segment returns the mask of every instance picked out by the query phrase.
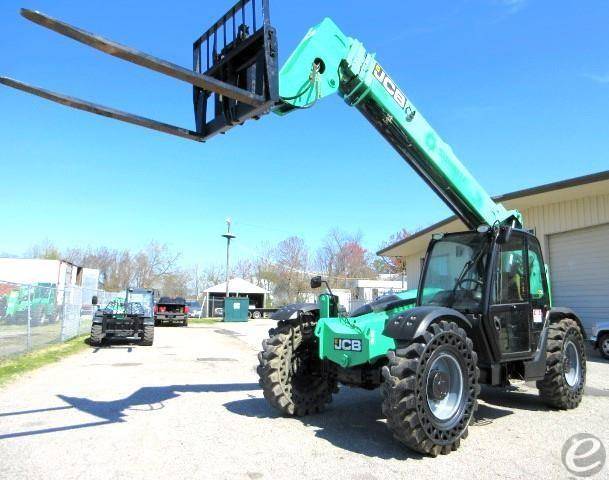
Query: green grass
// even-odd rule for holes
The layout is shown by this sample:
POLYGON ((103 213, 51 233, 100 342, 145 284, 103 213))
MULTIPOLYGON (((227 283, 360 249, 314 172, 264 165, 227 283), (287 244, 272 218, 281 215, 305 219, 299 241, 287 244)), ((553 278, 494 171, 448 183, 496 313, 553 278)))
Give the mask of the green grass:
POLYGON ((30 353, 6 360, 0 362, 0 387, 18 376, 41 367, 58 361, 66 357, 84 350, 89 347, 85 341, 90 336, 87 334, 75 338, 69 341, 59 344, 40 349, 30 353))
POLYGON ((218 323, 222 320, 221 319, 215 318, 189 318, 188 322, 190 323, 188 324, 213 324, 218 323))

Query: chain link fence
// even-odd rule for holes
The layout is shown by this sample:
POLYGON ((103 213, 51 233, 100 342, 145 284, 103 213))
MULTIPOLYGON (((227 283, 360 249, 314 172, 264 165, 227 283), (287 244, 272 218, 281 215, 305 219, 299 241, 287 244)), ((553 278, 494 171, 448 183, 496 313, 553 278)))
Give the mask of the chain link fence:
POLYGON ((83 288, 76 286, 58 286, 46 283, 28 284, 19 284, 0 281, 0 359, 22 354, 51 344, 63 342, 90 331, 92 318, 97 308, 91 304, 93 296, 98 296, 98 305, 104 305, 121 294, 83 288))

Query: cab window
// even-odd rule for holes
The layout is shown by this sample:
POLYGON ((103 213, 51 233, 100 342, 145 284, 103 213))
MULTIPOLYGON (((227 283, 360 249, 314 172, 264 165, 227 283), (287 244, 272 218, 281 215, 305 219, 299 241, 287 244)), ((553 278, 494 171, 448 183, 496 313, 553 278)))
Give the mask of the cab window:
POLYGON ((524 236, 519 232, 513 232, 509 241, 500 245, 496 265, 493 292, 493 304, 503 304, 520 303, 525 302, 527 298, 525 262, 524 236))
POLYGON ((540 306, 549 305, 549 298, 545 278, 545 267, 539 243, 535 238, 529 237, 528 241, 529 247, 528 257, 529 269, 529 284, 531 299, 534 304, 540 306))

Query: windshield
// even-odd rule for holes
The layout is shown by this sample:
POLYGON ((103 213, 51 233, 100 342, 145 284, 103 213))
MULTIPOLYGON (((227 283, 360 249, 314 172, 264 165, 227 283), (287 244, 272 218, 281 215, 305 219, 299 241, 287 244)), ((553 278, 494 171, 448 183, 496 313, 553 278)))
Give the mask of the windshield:
POLYGON ((474 312, 480 310, 486 269, 487 255, 490 242, 488 241, 486 236, 475 232, 462 233, 447 235, 435 243, 431 250, 423 280, 420 304, 449 307, 465 312, 474 312))
POLYGON ((109 302, 104 309, 106 311, 109 313, 118 314, 123 314, 125 313, 124 308, 125 303, 125 299, 121 297, 116 297, 109 302))
POLYGON ((130 315, 139 315, 147 317, 152 317, 153 303, 153 296, 151 292, 128 292, 126 304, 126 313, 130 315))

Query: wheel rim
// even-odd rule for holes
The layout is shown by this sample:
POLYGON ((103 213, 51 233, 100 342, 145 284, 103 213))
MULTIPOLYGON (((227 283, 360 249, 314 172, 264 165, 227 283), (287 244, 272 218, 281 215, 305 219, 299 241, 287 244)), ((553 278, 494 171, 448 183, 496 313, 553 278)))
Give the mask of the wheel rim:
POLYGON ((432 415, 441 422, 445 422, 451 419, 459 410, 462 403, 464 387, 463 376, 461 366, 455 357, 447 353, 443 353, 434 359, 428 371, 427 380, 427 404, 432 415))
POLYGON ((609 336, 602 341, 601 348, 603 352, 606 356, 609 356, 609 336))
POLYGON ((567 384, 571 387, 575 387, 579 382, 581 368, 580 361, 576 345, 572 341, 568 341, 565 346, 564 351, 564 374, 567 384))

